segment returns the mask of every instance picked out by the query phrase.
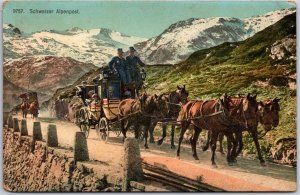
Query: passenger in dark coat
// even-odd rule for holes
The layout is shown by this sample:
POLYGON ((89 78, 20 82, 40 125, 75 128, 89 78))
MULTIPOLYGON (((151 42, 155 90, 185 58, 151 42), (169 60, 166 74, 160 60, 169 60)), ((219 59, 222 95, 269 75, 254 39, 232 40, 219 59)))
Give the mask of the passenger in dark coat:
POLYGON ((109 68, 116 74, 118 74, 121 80, 124 84, 131 82, 131 79, 126 60, 123 57, 123 51, 120 47, 117 51, 119 53, 117 53, 118 55, 112 58, 112 59, 109 63, 109 68))
POLYGON ((85 105, 87 105, 86 101, 87 97, 87 87, 86 89, 87 82, 85 81, 82 82, 82 87, 80 87, 80 92, 79 90, 77 96, 81 97, 82 100, 85 105))
POLYGON ((135 55, 135 51, 134 47, 130 47, 129 50, 129 56, 126 57, 126 63, 127 61, 129 71, 131 75, 132 80, 137 82, 141 82, 142 80, 140 73, 140 69, 139 69, 138 65, 143 66, 145 66, 145 63, 142 62, 139 57, 135 55))

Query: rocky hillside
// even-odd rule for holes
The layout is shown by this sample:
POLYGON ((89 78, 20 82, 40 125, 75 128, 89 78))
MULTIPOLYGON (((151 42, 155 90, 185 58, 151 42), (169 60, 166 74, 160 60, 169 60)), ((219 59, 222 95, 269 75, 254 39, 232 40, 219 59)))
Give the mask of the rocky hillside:
POLYGON ((110 58, 115 55, 117 47, 127 48, 138 42, 144 41, 147 39, 122 34, 122 33, 103 28, 84 30, 76 27, 65 31, 45 31, 35 32, 30 34, 22 32, 22 30, 10 24, 4 24, 3 29, 3 39, 4 61, 8 61, 10 59, 15 59, 26 56, 46 56, 50 55, 64 57, 70 57, 76 60, 87 63, 91 63, 99 66, 107 63, 110 58))
POLYGON ((178 22, 172 25, 159 35, 144 42, 138 43, 135 46, 141 54, 141 58, 145 60, 148 64, 175 64, 188 58, 189 55, 196 51, 212 47, 227 42, 235 42, 244 40, 252 36, 256 33, 275 23, 287 15, 295 12, 295 9, 285 9, 283 10, 274 11, 261 16, 256 16, 248 18, 242 19, 226 17, 204 18, 193 18, 178 22))
POLYGON ((15 85, 9 81, 8 81, 6 77, 4 75, 3 80, 3 110, 4 112, 8 112, 11 111, 12 108, 20 102, 20 99, 17 97, 22 93, 26 92, 28 91, 15 85))
POLYGON ((21 88, 28 90, 36 91, 40 93, 48 94, 48 99, 55 92, 57 88, 63 87, 68 85, 72 83, 87 72, 95 69, 96 67, 91 64, 80 62, 71 58, 67 57, 61 57, 47 56, 41 57, 24 57, 19 59, 6 61, 4 64, 4 74, 8 81, 21 88))

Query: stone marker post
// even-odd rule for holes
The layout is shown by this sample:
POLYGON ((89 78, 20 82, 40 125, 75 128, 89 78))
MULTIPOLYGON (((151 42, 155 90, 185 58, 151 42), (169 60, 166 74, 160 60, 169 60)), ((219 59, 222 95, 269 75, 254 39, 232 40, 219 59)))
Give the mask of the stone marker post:
POLYGON ((7 121, 8 125, 8 128, 13 128, 13 118, 11 114, 8 118, 8 123, 7 121))
POLYGON ((129 187, 130 181, 139 181, 143 180, 144 176, 142 166, 142 162, 140 152, 139 143, 137 139, 133 138, 126 138, 124 144, 123 168, 123 182, 122 191, 128 191, 129 187))
POLYGON ((88 161, 89 159, 89 155, 88 150, 87 141, 83 132, 76 132, 75 135, 74 152, 74 158, 75 162, 80 161, 88 161))
POLYGON ((28 136, 27 121, 26 119, 22 119, 21 122, 21 136, 28 136))
POLYGON ((14 132, 20 132, 20 130, 18 122, 18 118, 13 118, 13 128, 14 132))
POLYGON ((3 112, 3 126, 7 124, 10 113, 11 112, 3 112))
POLYGON ((47 130, 47 146, 52 147, 58 147, 58 139, 56 125, 52 124, 49 124, 47 130))
POLYGON ((41 126, 40 122, 34 122, 33 125, 33 139, 36 141, 42 141, 42 135, 41 126))

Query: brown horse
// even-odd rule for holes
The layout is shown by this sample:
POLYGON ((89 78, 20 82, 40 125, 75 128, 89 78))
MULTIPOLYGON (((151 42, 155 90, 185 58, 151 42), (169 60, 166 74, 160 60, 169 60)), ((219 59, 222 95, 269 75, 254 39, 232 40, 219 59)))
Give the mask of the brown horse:
MULTIPOLYGON (((181 109, 181 106, 184 105, 187 101, 188 95, 188 91, 187 93, 186 89, 184 84, 182 88, 178 86, 177 85, 177 90, 174 91, 169 94, 163 96, 162 98, 166 100, 167 101, 169 106, 167 107, 169 108, 166 115, 163 117, 174 121, 175 120, 176 120, 181 109)), ((160 119, 156 120, 153 120, 151 128, 149 134, 150 132, 150 143, 154 143, 154 139, 153 134, 154 129, 160 119)), ((160 145, 162 144, 166 136, 167 132, 167 124, 163 122, 162 126, 163 132, 162 137, 158 142, 157 144, 160 145)), ((175 150, 174 140, 175 128, 175 124, 172 124, 171 129, 171 148, 175 150)))
POLYGON ((228 148, 227 159, 228 163, 233 163, 236 156, 237 140, 233 137, 233 133, 237 131, 242 127, 246 127, 248 129, 254 128, 257 124, 256 118, 252 115, 256 115, 257 107, 256 96, 252 97, 249 93, 246 98, 235 99, 230 97, 226 95, 221 98, 217 100, 197 101, 191 101, 184 105, 178 118, 178 121, 181 122, 181 129, 178 147, 177 152, 177 157, 181 156, 180 155, 180 148, 183 137, 186 130, 191 123, 194 127, 194 134, 191 141, 193 156, 195 160, 199 160, 196 150, 196 143, 198 139, 200 132, 204 129, 212 131, 212 138, 210 143, 212 150, 212 165, 216 166, 215 159, 216 142, 219 132, 223 132, 227 137, 229 141, 228 148), (233 143, 233 146, 230 144, 233 143))
POLYGON ((273 100, 269 99, 264 101, 259 102, 258 111, 259 109, 259 122, 263 125, 265 132, 267 132, 271 130, 274 126, 274 128, 278 126, 279 122, 279 115, 280 107, 279 103, 280 99, 276 98, 272 99, 273 100))
POLYGON ((148 148, 148 144, 147 142, 149 129, 150 129, 152 118, 160 117, 165 114, 165 110, 168 110, 167 106, 167 102, 160 96, 154 95, 150 96, 145 93, 138 99, 126 99, 120 102, 119 106, 121 125, 122 133, 123 135, 123 139, 127 138, 126 137, 126 132, 130 126, 134 125, 135 134, 135 138, 139 138, 140 128, 142 125, 144 128, 145 148, 148 148))
POLYGON ((22 112, 22 116, 23 118, 27 118, 27 115, 30 104, 29 106, 29 103, 25 100, 24 99, 20 106, 20 108, 22 112))
MULTIPOLYGON (((280 109, 279 102, 281 100, 276 97, 277 98, 265 100, 258 103, 258 121, 263 125, 265 132, 266 133, 272 129, 273 128, 277 127, 279 123, 279 113, 280 109)), ((224 154, 223 147, 223 143, 224 135, 221 131, 218 138, 220 145, 220 149, 219 149, 222 154, 224 154)), ((236 155, 239 155, 243 148, 243 144, 242 137, 241 135, 237 135, 239 136, 238 144, 239 146, 236 155)), ((211 132, 208 132, 208 137, 206 145, 203 149, 204 151, 207 150, 209 141, 211 136, 211 132)))
POLYGON ((39 104, 37 100, 35 100, 29 104, 29 106, 28 110, 31 115, 32 113, 32 118, 37 118, 38 116, 39 104))

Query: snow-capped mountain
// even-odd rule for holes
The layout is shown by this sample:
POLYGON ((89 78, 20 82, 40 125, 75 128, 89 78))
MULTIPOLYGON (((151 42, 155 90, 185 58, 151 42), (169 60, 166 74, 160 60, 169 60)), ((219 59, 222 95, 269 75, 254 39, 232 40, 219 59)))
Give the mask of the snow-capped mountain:
POLYGON ((23 33, 20 29, 10 24, 4 24, 3 29, 4 51, 4 62, 10 59, 14 59, 26 56, 51 55, 62 57, 70 57, 79 61, 87 63, 92 63, 98 66, 100 66, 107 63, 110 58, 116 54, 116 48, 120 47, 126 49, 134 44, 138 42, 144 41, 147 39, 132 36, 128 36, 118 32, 103 28, 86 30, 81 29, 76 27, 65 31, 53 31, 55 30, 37 32, 30 34, 23 33))
POLYGON ((144 59, 147 64, 174 64, 184 60, 192 53, 198 50, 209 48, 226 42, 235 42, 244 40, 252 36, 256 33, 277 22, 285 16, 293 13, 296 9, 282 9, 284 10, 273 11, 261 16, 256 16, 248 18, 242 19, 228 17, 200 18, 193 18, 175 23, 159 35, 148 40, 147 41, 135 44, 135 46, 139 52, 142 59, 144 59))

